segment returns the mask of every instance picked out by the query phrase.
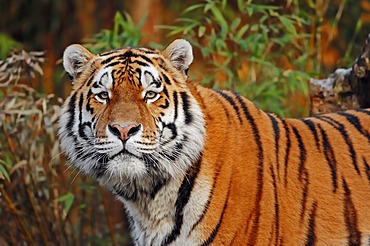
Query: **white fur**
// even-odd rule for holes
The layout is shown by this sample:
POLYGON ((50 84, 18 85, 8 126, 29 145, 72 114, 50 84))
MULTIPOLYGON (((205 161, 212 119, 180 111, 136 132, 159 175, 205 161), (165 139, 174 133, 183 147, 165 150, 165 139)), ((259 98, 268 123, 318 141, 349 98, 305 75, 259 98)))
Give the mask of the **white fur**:
MULTIPOLYGON (((132 230, 133 237, 139 245, 159 245, 173 229, 175 213, 175 204, 181 184, 186 178, 185 173, 199 158, 204 147, 205 131, 205 124, 203 114, 197 101, 190 94, 184 86, 179 89, 187 93, 190 106, 189 110, 192 117, 192 123, 185 124, 185 113, 181 105, 181 100, 179 95, 178 117, 175 119, 173 106, 166 110, 166 114, 162 118, 162 122, 175 124, 177 132, 175 140, 169 141, 172 135, 171 131, 164 129, 160 122, 156 122, 159 127, 155 141, 142 138, 146 127, 144 126, 134 135, 129 138, 124 145, 106 126, 105 131, 105 137, 96 138, 96 132, 88 133, 89 142, 82 139, 77 139, 77 143, 70 135, 70 130, 66 128, 71 116, 68 110, 70 97, 64 104, 59 123, 59 133, 62 148, 66 153, 71 163, 86 174, 95 176, 94 170, 102 164, 92 157, 87 157, 85 161, 78 159, 82 153, 76 153, 76 146, 81 145, 85 151, 90 151, 106 157, 103 161, 106 168, 104 175, 98 181, 103 185, 114 191, 115 188, 122 190, 127 189, 135 182, 143 190, 152 190, 153 180, 148 175, 148 168, 140 158, 145 154, 149 154, 150 158, 157 159, 159 173, 168 181, 158 192, 154 198, 141 193, 135 202, 117 196, 125 205, 128 212, 133 219, 132 230), (183 143, 183 149, 176 154, 176 162, 166 158, 160 153, 167 152, 172 153, 179 142, 183 143), (122 151, 124 148, 134 155, 118 155, 114 158, 109 159, 122 151), (185 135, 188 141, 182 142, 185 135), (162 142, 169 142, 163 146, 162 142), (163 136, 158 136, 161 131, 163 136)), ((197 241, 197 232, 190 232, 192 226, 201 215, 202 209, 207 202, 212 186, 212 181, 204 178, 202 183, 195 183, 193 192, 183 211, 184 220, 181 229, 181 233, 174 243, 178 245, 191 245, 197 241)), ((193 59, 192 48, 186 40, 175 40, 164 52, 176 68, 184 72, 189 66, 193 59)), ((70 46, 65 51, 63 64, 67 72, 76 77, 83 69, 82 64, 86 64, 90 56, 82 46, 70 46)), ((150 83, 160 78, 158 71, 153 67, 143 67, 141 76, 143 88, 141 95, 143 99, 149 90, 159 93, 163 90, 163 84, 158 88, 150 83), (153 77, 145 75, 146 71, 151 73, 153 77)), ((102 68, 96 74, 94 81, 101 81, 104 85, 91 91, 96 94, 106 90, 112 98, 112 83, 111 68, 102 68), (110 75, 101 79, 106 72, 110 75)), ((78 138, 78 124, 80 112, 77 106, 74 110, 75 120, 71 130, 78 138)), ((82 121, 89 121, 93 117, 83 108, 82 121)), ((149 104, 155 102, 156 98, 145 102, 149 104)), ((77 96, 75 105, 78 105, 79 96, 77 96)), ((102 103, 108 102, 97 99, 102 103)))

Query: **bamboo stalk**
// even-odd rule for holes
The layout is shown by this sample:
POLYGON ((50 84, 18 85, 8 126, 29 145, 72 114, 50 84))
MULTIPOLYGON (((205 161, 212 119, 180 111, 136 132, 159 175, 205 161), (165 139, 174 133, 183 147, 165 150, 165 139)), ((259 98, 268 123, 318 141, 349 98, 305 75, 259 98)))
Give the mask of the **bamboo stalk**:
MULTIPOLYGON (((28 186, 27 187, 27 184, 25 188, 28 199, 30 202, 32 209, 33 210, 36 217, 36 221, 39 227, 41 234, 43 240, 45 245, 49 244, 48 243, 47 235, 45 232, 46 229, 40 217, 38 209, 32 196, 28 186)), ((26 181, 24 175, 21 175, 23 184, 26 184, 26 181)), ((31 179, 32 180, 33 180, 32 176, 31 179)), ((35 187, 34 187, 34 188, 38 189, 35 187)))
POLYGON ((0 192, 4 198, 10 210, 15 216, 21 228, 29 241, 32 245, 35 245, 34 241, 30 232, 27 227, 25 222, 23 220, 19 215, 20 213, 17 209, 9 196, 2 186, 0 184, 0 192))

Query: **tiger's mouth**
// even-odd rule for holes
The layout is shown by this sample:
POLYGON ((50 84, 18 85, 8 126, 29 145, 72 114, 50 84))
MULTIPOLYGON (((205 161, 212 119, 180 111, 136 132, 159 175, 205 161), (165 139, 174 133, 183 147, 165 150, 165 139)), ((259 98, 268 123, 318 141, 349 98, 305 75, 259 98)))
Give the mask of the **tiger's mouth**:
POLYGON ((128 151, 124 146, 123 149, 117 153, 116 153, 109 157, 109 160, 111 160, 115 159, 119 157, 127 156, 127 157, 131 156, 129 157, 134 157, 138 159, 140 159, 142 158, 137 155, 128 151))

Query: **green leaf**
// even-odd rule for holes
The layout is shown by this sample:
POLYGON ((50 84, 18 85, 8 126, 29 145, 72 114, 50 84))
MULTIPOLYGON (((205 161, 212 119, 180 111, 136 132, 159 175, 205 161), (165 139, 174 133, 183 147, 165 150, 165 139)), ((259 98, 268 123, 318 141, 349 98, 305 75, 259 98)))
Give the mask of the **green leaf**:
POLYGON ((285 16, 279 16, 278 18, 283 25, 287 30, 289 33, 297 35, 296 30, 292 20, 285 16))
POLYGON ((10 181, 10 177, 7 170, 6 169, 1 163, 0 166, 0 180, 2 175, 6 180, 10 181))
POLYGON ((202 37, 204 34, 206 30, 207 29, 203 26, 200 26, 198 30, 198 37, 202 37))
POLYGON ((230 26, 230 29, 232 32, 235 31, 235 30, 239 25, 241 21, 241 18, 237 17, 238 18, 235 18, 232 22, 230 26))
POLYGON ((221 29, 220 34, 221 32, 222 38, 226 38, 228 30, 228 26, 226 21, 222 13, 217 7, 218 6, 212 6, 212 8, 210 9, 215 18, 216 22, 220 25, 221 29))
POLYGON ((200 4, 195 4, 190 6, 186 8, 185 9, 183 12, 183 14, 187 14, 186 13, 194 11, 196 9, 198 9, 204 7, 204 4, 202 3, 200 4))
POLYGON ((62 202, 64 202, 64 210, 67 214, 68 213, 74 201, 74 195, 70 192, 66 194, 58 198, 57 197, 57 201, 62 202))
POLYGON ((242 38, 242 37, 246 32, 249 28, 250 26, 251 25, 247 24, 245 25, 239 29, 239 30, 236 35, 236 38, 237 40, 242 38))

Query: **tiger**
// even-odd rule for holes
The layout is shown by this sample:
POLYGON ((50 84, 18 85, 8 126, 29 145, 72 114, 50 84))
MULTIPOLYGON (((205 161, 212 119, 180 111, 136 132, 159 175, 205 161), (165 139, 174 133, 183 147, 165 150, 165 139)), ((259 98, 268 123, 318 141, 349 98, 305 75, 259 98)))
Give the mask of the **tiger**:
POLYGON ((89 176, 116 196, 124 205, 128 216, 133 244, 142 245, 370 245, 370 109, 359 109, 303 118, 283 118, 271 113, 264 112, 253 103, 234 91, 210 89, 188 78, 188 70, 194 58, 191 44, 183 39, 176 39, 163 50, 141 47, 127 47, 98 54, 93 54, 80 44, 72 44, 66 48, 63 55, 63 65, 73 84, 72 91, 63 104, 59 121, 59 135, 61 148, 68 158, 69 165, 89 176))

